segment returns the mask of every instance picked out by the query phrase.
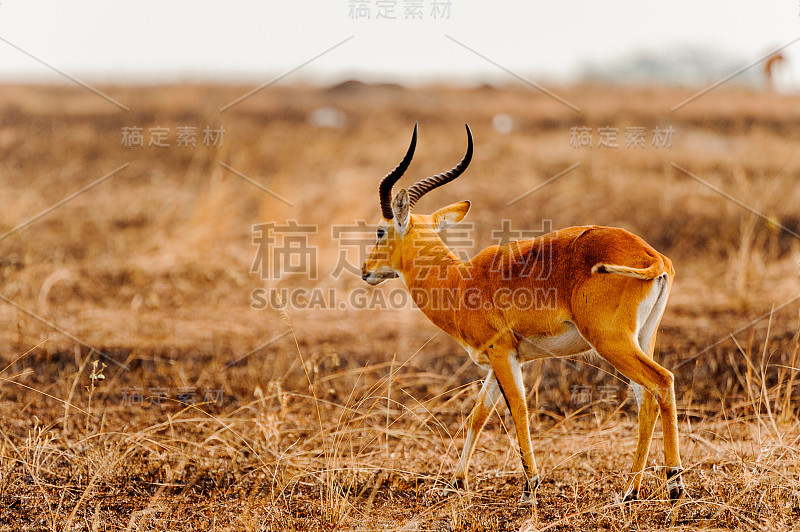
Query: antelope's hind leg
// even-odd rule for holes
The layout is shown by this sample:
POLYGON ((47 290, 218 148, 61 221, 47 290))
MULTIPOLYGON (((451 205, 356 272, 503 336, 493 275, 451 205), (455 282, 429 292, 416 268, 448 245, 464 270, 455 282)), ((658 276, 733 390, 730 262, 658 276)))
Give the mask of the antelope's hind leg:
POLYGON ((650 392, 633 382, 631 384, 637 392, 638 414, 639 419, 637 448, 635 454, 631 474, 621 497, 622 502, 631 502, 639 499, 639 495, 643 474, 643 470, 646 464, 656 421, 659 415, 658 405, 654 396, 650 392))
MULTIPOLYGON (((670 497, 673 502, 677 501, 683 493, 683 484, 680 478, 681 464, 679 453, 677 415, 673 374, 648 357, 633 341, 623 337, 615 340, 606 340, 595 344, 599 354, 611 363, 616 369, 636 383, 644 387, 646 396, 651 394, 661 416, 665 459, 670 497)), ((638 489, 638 483, 641 478, 641 471, 646 460, 652 433, 652 426, 657 416, 649 402, 649 398, 644 399, 643 407, 640 411, 640 422, 639 443, 633 467, 633 477, 626 496, 631 489, 638 489)))
MULTIPOLYGON (((655 425, 659 415, 658 402, 653 394, 634 381, 630 381, 635 393, 638 409, 638 440, 630 476, 622 495, 622 502, 638 501, 644 468, 647 462, 655 425)), ((648 358, 653 359, 657 328, 666 303, 666 294, 663 288, 640 328, 638 336, 638 344, 648 358)))
MULTIPOLYGON (((684 489, 678 444, 677 415, 675 400, 674 382, 670 382, 669 387, 661 390, 668 408, 664 409, 660 400, 649 391, 631 382, 638 389, 637 400, 639 407, 639 437, 630 480, 624 491, 623 501, 632 500, 638 497, 642 476, 642 472, 646 464, 655 423, 661 410, 664 433, 667 489, 669 493, 670 500, 674 503, 682 497, 684 489)), ((655 280, 651 289, 656 299, 648 310, 645 303, 640 304, 638 340, 638 344, 646 356, 652 361, 654 357, 656 336, 668 299, 670 283, 666 273, 655 280)), ((671 373, 656 365, 671 377, 671 373)))

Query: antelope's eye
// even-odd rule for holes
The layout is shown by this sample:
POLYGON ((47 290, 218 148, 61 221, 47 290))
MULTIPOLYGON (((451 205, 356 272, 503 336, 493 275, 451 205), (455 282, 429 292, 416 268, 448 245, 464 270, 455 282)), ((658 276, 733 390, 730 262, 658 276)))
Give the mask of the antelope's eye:
POLYGON ((378 239, 382 239, 383 238, 385 234, 385 230, 382 228, 378 228, 377 231, 377 237, 378 239))

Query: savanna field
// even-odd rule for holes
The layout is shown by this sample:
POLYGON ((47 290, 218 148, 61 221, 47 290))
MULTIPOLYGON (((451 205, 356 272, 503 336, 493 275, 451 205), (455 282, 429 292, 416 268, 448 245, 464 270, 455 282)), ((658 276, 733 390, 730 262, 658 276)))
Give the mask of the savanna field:
POLYGON ((580 111, 524 86, 405 87, 347 82, 334 86, 274 85, 220 112, 253 87, 198 85, 100 88, 129 112, 80 87, 2 86, 0 116, 0 530, 157 530, 642 530, 681 529, 790 530, 800 523, 800 345, 800 96, 774 94, 725 85, 672 110, 696 92, 692 89, 587 85, 551 88, 580 111), (511 417, 503 403, 489 421, 472 460, 469 491, 444 493, 464 441, 464 425, 484 376, 462 349, 407 302, 400 279, 369 288, 356 271, 374 241, 372 225, 379 219, 378 182, 403 156, 416 120, 420 129, 415 159, 399 186, 448 169, 462 158, 467 122, 475 136, 474 160, 462 178, 422 198, 415 210, 425 213, 466 198, 473 206, 463 226, 448 231, 447 240, 464 258, 497 241, 575 225, 613 225, 634 232, 672 259, 677 275, 655 348, 657 360, 675 373, 686 497, 673 508, 665 499, 661 426, 657 423, 640 502, 617 505, 636 448, 636 406, 624 378, 600 358, 548 360, 524 367, 534 450, 542 479, 534 507, 519 507, 521 469, 511 417), (590 136, 592 146, 580 145, 577 127, 590 136), (641 144, 627 145, 633 131, 640 131, 641 144), (130 140, 140 127, 142 146, 130 140))

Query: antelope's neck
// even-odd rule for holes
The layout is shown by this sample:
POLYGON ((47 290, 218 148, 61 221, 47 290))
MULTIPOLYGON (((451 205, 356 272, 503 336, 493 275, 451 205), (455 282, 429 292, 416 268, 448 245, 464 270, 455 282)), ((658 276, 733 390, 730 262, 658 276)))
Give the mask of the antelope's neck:
POLYGON ((454 312, 458 310, 463 303, 463 282, 467 277, 467 264, 457 257, 435 233, 434 236, 426 240, 421 244, 415 244, 403 257, 402 267, 400 272, 414 302, 431 321, 446 332, 452 334, 454 312))

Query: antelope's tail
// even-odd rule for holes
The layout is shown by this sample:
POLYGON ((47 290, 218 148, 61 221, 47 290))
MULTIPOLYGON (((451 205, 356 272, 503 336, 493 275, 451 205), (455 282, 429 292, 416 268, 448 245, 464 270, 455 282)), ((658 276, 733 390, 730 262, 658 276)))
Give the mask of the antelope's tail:
POLYGON ((659 261, 654 261, 648 268, 636 268, 618 265, 601 263, 595 264, 590 271, 594 274, 598 273, 603 274, 611 273, 645 280, 651 280, 665 272, 665 266, 659 261))

